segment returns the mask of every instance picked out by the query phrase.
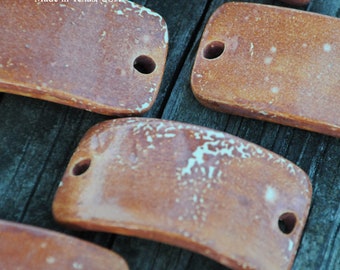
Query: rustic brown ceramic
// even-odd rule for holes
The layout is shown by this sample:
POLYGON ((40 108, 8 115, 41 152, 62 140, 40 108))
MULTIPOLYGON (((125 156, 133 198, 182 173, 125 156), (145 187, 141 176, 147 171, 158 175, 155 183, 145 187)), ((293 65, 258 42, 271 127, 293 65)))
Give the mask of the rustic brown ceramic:
POLYGON ((53 213, 57 221, 72 227, 91 230, 125 234, 159 241, 189 249, 207 256, 235 269, 245 268, 266 269, 288 269, 292 265, 308 213, 312 194, 310 182, 307 175, 292 163, 273 153, 251 143, 225 133, 193 125, 156 119, 128 118, 107 121, 99 124, 88 131, 75 152, 65 173, 53 203, 53 213))
POLYGON ((284 8, 248 3, 228 3, 223 5, 212 15, 203 34, 192 73, 191 81, 194 94, 202 104, 219 111, 265 120, 301 128, 334 136, 340 137, 340 19, 284 8))
POLYGON ((61 270, 92 269, 105 270, 109 269, 124 270, 128 269, 126 262, 118 255, 108 250, 75 238, 58 233, 35 227, 4 221, 0 221, 0 269, 7 270, 14 269, 18 270, 21 269, 48 270, 56 269, 61 270))
POLYGON ((69 105, 103 114, 112 115, 140 114, 150 109, 157 95, 164 69, 168 46, 168 35, 166 23, 160 15, 146 8, 129 1, 99 1, 95 3, 82 3, 71 1, 67 3, 35 3, 36 1, 8 1, 1 1, 0 16, 0 91, 42 99, 69 105))

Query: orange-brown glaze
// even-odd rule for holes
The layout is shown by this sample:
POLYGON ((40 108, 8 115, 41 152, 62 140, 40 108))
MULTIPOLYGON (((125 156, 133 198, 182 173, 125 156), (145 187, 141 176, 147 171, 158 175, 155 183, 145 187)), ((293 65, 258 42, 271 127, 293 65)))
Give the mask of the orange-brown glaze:
POLYGON ((58 222, 77 228, 117 233, 142 237, 175 245, 195 251, 236 269, 289 269, 293 262, 308 214, 312 194, 310 181, 305 173, 295 165, 272 152, 246 141, 225 133, 193 125, 157 119, 127 118, 107 121, 99 124, 89 130, 80 143, 71 159, 55 197, 53 204, 54 217, 58 222), (284 224, 287 228, 280 230, 278 223, 284 224))
POLYGON ((192 73, 191 82, 193 91, 198 100, 204 105, 216 110, 293 126, 334 136, 340 137, 340 19, 284 8, 248 3, 228 3, 223 5, 212 15, 203 34, 192 73))
POLYGON ((35 227, 4 221, 0 221, 0 268, 5 270, 14 269, 57 270, 95 269, 102 270, 112 269, 119 270, 127 270, 128 267, 125 261, 115 253, 90 243, 58 233, 35 227))
POLYGON ((64 3, 35 3, 35 1, 13 1, 7 0, 1 2, 0 15, 0 91, 37 98, 68 105, 108 115, 121 115, 140 114, 150 109, 157 95, 163 74, 168 47, 168 35, 166 23, 160 15, 146 8, 129 1, 121 1, 89 3, 72 2, 64 3))

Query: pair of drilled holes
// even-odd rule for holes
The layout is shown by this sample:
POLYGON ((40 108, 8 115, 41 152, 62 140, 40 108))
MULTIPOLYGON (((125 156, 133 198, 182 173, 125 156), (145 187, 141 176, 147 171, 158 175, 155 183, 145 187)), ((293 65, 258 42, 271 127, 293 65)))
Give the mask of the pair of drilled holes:
MULTIPOLYGON (((278 226, 281 232, 285 234, 290 234, 294 229, 296 225, 297 219, 294 213, 288 212, 281 215, 278 220, 278 226)), ((212 41, 212 42, 206 45, 203 51, 203 57, 207 59, 215 59, 222 55, 225 49, 225 45, 223 42, 219 41, 212 41)))
MULTIPOLYGON (((151 74, 156 68, 156 64, 154 60, 150 57, 146 55, 139 55, 135 60, 133 64, 134 68, 138 71, 143 74, 151 74)), ((213 41, 206 46, 203 52, 203 56, 207 59, 214 59, 218 57, 223 53, 225 48, 225 44, 223 42, 219 41, 213 41)))
MULTIPOLYGON (((139 55, 135 60, 133 64, 134 68, 138 71, 143 74, 151 74, 156 68, 156 64, 154 60, 150 57, 146 55, 139 55)), ((214 59, 218 57, 223 53, 225 48, 225 44, 223 42, 219 41, 214 41, 210 43, 204 48, 203 55, 206 59, 214 59)))
POLYGON ((143 74, 151 74, 156 68, 156 64, 154 60, 150 57, 146 55, 139 55, 134 61, 133 65, 135 69, 139 72, 143 74))
MULTIPOLYGON (((150 57, 146 55, 139 55, 135 60, 133 64, 134 68, 138 71, 143 74, 151 74, 156 68, 156 64, 154 60, 150 57)), ((203 56, 207 59, 214 59, 218 57, 223 53, 225 48, 225 44, 223 42, 219 41, 213 41, 206 46, 203 52, 203 56)))
MULTIPOLYGON (((294 229, 297 221, 295 214, 290 212, 286 212, 280 216, 278 222, 278 226, 282 233, 286 234, 290 234, 294 229)), ((74 176, 79 176, 84 174, 90 167, 91 163, 91 159, 87 158, 80 161, 74 166, 72 172, 74 176)))

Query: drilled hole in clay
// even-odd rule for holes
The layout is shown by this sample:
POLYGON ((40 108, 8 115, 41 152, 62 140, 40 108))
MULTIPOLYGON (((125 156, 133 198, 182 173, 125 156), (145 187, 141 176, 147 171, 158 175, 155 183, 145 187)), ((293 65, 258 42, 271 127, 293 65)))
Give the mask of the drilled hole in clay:
POLYGON ((285 234, 289 234, 294 230, 297 220, 295 214, 287 212, 287 213, 282 214, 279 218, 278 223, 279 229, 285 234))
POLYGON ((91 160, 89 159, 85 159, 80 161, 74 166, 73 171, 73 175, 78 176, 82 175, 83 174, 89 169, 91 162, 91 160))
POLYGON ((133 65, 136 70, 143 74, 148 74, 152 73, 155 69, 156 68, 156 64, 152 58, 148 56, 144 55, 138 56, 135 60, 133 65))
POLYGON ((218 57, 224 52, 225 46, 223 42, 218 41, 214 41, 210 43, 205 47, 205 48, 203 52, 203 56, 207 59, 214 59, 218 57))

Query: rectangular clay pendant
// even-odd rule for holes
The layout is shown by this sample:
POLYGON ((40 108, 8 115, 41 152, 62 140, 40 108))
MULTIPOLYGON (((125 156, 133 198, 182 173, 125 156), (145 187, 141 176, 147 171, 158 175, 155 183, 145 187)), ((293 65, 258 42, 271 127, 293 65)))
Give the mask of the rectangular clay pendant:
POLYGON ((129 1, 100 1, 92 3, 82 3, 75 1, 51 3, 44 3, 33 1, 5 1, 1 3, 0 14, 0 91, 37 98, 72 106, 107 115, 125 115, 140 114, 150 109, 157 95, 163 74, 168 48, 168 35, 166 23, 160 15, 146 8, 129 1))
POLYGON ((197 99, 204 105, 215 110, 297 127, 338 137, 340 136, 340 19, 291 9, 248 3, 228 3, 221 6, 211 17, 207 24, 201 40, 191 78, 192 89, 197 99))
POLYGON ((125 234, 159 241, 189 249, 207 256, 227 266, 237 269, 289 269, 293 262, 308 214, 312 195, 311 185, 307 175, 299 168, 287 160, 263 148, 228 134, 199 126, 157 119, 129 118, 112 120, 101 123, 90 129, 81 141, 69 164, 53 202, 53 212, 56 220, 66 225, 83 229, 125 234))

